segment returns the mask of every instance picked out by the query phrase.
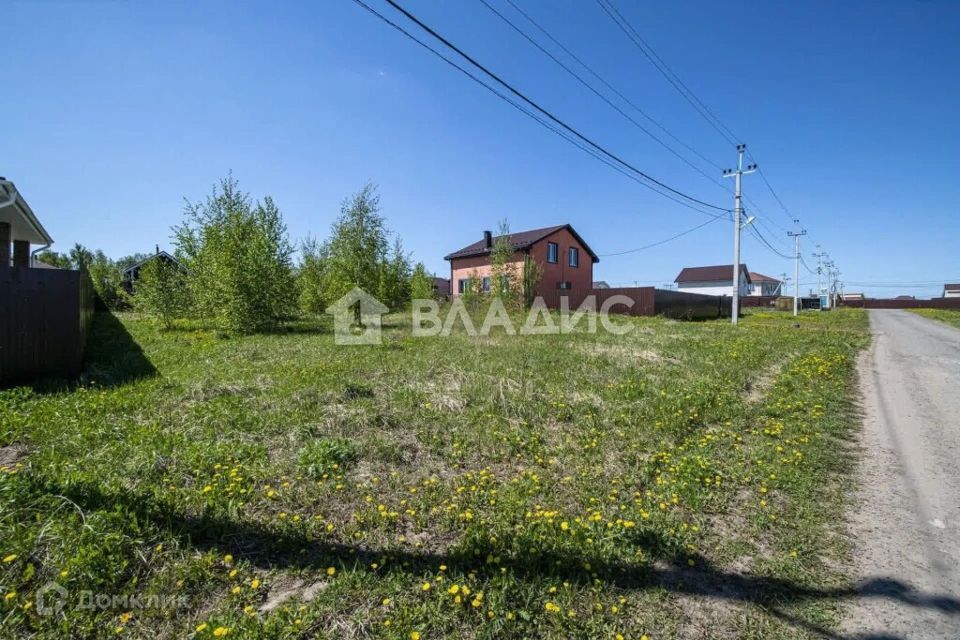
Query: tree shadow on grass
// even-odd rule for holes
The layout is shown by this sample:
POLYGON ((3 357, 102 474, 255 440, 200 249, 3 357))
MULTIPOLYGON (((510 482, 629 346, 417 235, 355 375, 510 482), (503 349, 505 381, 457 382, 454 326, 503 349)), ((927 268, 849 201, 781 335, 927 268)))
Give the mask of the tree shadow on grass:
MULTIPOLYGON (((828 600, 843 601, 859 598, 882 599, 936 612, 960 622, 960 600, 950 595, 924 593, 895 578, 874 577, 853 585, 833 588, 810 587, 779 578, 740 574, 713 567, 705 557, 684 555, 682 564, 677 562, 653 565, 611 561, 586 554, 573 555, 534 549, 516 549, 506 556, 502 548, 438 553, 386 549, 314 540, 305 534, 278 529, 262 523, 238 521, 222 515, 189 515, 148 495, 115 488, 107 491, 96 485, 84 483, 61 486, 31 478, 34 490, 68 498, 83 511, 96 510, 131 512, 141 522, 149 522, 199 550, 234 555, 261 569, 321 570, 338 562, 349 567, 367 567, 372 561, 381 565, 381 571, 419 575, 445 564, 451 572, 473 573, 482 579, 500 573, 504 567, 518 581, 548 578, 579 584, 592 584, 596 578, 607 585, 629 590, 660 589, 677 594, 712 598, 735 603, 756 605, 792 627, 833 640, 899 640, 899 636, 887 634, 845 636, 797 616, 785 609, 808 602, 828 600), (487 552, 501 556, 501 563, 489 564, 485 560, 487 552), (584 563, 589 563, 590 571, 584 570, 584 563)), ((668 547, 657 532, 643 531, 644 543, 654 550, 668 547)))
POLYGON ((36 393, 51 393, 72 391, 81 383, 91 382, 98 386, 107 388, 117 386, 156 375, 156 369, 120 320, 112 312, 96 312, 93 317, 86 342, 80 379, 61 379, 51 378, 38 381, 32 386, 36 393))

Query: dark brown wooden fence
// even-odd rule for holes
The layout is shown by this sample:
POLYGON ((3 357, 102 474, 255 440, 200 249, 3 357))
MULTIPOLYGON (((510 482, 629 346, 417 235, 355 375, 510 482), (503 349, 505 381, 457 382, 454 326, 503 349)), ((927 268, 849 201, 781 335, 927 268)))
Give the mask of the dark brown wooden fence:
POLYGON ((920 308, 943 309, 956 309, 960 310, 960 298, 935 298, 926 300, 869 299, 861 300, 849 300, 840 302, 841 306, 870 309, 907 309, 920 308))
POLYGON ((621 296, 633 302, 628 308, 625 304, 615 304, 609 308, 609 312, 638 316, 650 316, 659 315, 680 319, 702 319, 722 317, 729 317, 731 309, 731 299, 723 297, 657 289, 653 287, 632 287, 630 288, 612 288, 571 291, 560 290, 545 292, 543 298, 548 307, 556 309, 561 307, 561 300, 566 297, 568 309, 575 310, 590 296, 594 297, 596 306, 598 310, 615 296, 621 296))
POLYGON ((78 271, 0 267, 0 385, 29 382, 45 376, 76 376, 80 370, 85 342, 93 315, 93 292, 89 280, 78 271))

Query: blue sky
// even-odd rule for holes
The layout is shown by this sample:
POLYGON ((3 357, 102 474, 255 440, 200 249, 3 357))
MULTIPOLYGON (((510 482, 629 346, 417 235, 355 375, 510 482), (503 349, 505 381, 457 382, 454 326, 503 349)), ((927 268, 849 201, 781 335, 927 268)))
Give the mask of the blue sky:
MULTIPOLYGON (((62 251, 78 242, 116 256, 170 246, 170 227, 182 219, 183 199, 200 200, 229 170, 255 198, 271 194, 284 212, 292 239, 326 235, 342 200, 370 180, 379 186, 385 216, 414 258, 446 275, 445 254, 473 241, 506 217, 514 230, 571 222, 599 255, 630 249, 667 238, 707 220, 611 170, 536 124, 347 0, 297 3, 164 2, 15 2, 4 5, 5 98, 0 102, 0 174, 15 181, 62 251)), ((960 3, 951 2, 613 2, 688 86, 748 145, 783 201, 809 231, 803 249, 808 265, 817 242, 837 261, 848 289, 883 295, 937 295, 942 287, 859 285, 960 279, 960 3)), ((682 163, 584 88, 475 0, 403 0, 402 4, 556 114, 652 176, 719 206, 733 204, 730 195, 682 163)), ((592 0, 517 1, 531 16, 673 134, 721 167, 734 165, 736 152, 683 100, 592 0)), ((594 278, 625 284, 669 283, 682 267, 732 261, 732 223, 717 222, 655 249, 601 259, 594 278)), ((743 181, 767 237, 786 253, 788 219, 756 174, 743 181)), ((773 275, 792 271, 792 261, 777 256, 746 234, 742 257, 751 269, 773 275)), ((503 0, 488 1, 533 35, 538 33, 503 0)), ((397 16, 382 0, 367 0, 381 12, 397 16)), ((711 175, 718 170, 690 156, 711 175)), ((801 270, 803 284, 816 280, 801 270)))

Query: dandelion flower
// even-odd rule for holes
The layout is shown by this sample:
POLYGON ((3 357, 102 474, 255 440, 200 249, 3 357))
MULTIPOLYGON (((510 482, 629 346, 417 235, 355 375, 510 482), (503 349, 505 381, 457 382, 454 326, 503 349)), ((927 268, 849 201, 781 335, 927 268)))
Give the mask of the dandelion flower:
POLYGON ((18 556, 15 554, 9 554, 3 558, 3 562, 7 564, 12 563, 18 556))
POLYGON ((202 623, 196 627, 195 630, 197 633, 201 633, 207 629, 208 628, 208 624, 206 623, 202 623))
POLYGON ((221 626, 214 629, 213 634, 216 637, 223 637, 227 636, 230 632, 230 628, 221 626))
POLYGON ((430 590, 432 586, 430 582, 424 582, 421 586, 421 590, 425 592, 429 591, 430 590))
POLYGON ((261 582, 260 580, 255 578, 256 579, 251 580, 250 585, 252 589, 256 589, 260 587, 261 582))
POLYGON ((333 577, 336 573, 336 568, 331 566, 332 567, 328 567, 326 571, 327 575, 333 577))

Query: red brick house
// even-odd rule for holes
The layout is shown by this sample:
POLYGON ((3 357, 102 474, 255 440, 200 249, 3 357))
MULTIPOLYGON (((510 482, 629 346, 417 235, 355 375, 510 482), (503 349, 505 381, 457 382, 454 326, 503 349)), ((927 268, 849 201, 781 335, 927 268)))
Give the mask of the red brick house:
MULTIPOLYGON (((509 234, 508 239, 514 249, 513 260, 520 271, 527 255, 541 265, 543 272, 536 294, 541 295, 558 290, 580 291, 593 289, 593 264, 599 261, 597 256, 569 224, 509 234)), ((472 277, 482 278, 483 291, 489 291, 491 286, 490 252, 499 237, 494 237, 490 231, 485 231, 482 239, 446 256, 451 268, 451 293, 455 296, 462 294, 472 277)))

